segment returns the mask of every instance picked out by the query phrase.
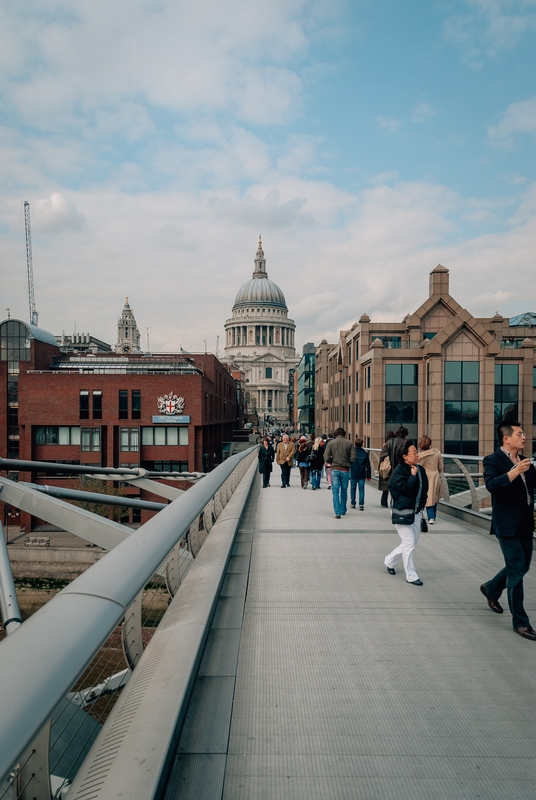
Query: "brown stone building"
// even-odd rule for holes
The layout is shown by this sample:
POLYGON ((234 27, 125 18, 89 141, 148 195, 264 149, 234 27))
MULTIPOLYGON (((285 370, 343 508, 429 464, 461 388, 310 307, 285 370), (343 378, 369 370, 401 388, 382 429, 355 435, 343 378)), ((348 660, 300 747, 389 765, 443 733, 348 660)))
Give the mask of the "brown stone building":
POLYGON ((404 424, 413 440, 426 433, 442 451, 454 454, 477 455, 491 452, 496 445, 495 428, 502 418, 518 418, 527 433, 527 450, 536 451, 536 314, 529 313, 508 320, 497 314, 491 318, 475 318, 449 295, 449 271, 439 264, 430 274, 430 295, 417 310, 400 322, 374 322, 364 313, 349 331, 341 331, 338 344, 330 347, 325 341, 317 348, 316 409, 316 430, 318 434, 343 426, 352 438, 358 434, 364 437, 366 446, 381 447, 386 431, 404 424))

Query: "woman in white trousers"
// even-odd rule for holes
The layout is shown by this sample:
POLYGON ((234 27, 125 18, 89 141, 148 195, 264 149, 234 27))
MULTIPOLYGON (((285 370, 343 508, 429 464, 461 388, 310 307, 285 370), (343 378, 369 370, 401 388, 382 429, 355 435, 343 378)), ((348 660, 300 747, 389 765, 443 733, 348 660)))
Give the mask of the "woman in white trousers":
POLYGON ((394 524, 401 541, 399 545, 385 557, 384 563, 389 574, 396 575, 395 567, 401 555, 407 582, 417 586, 423 586, 415 568, 413 555, 420 533, 422 510, 425 506, 428 490, 428 482, 425 470, 417 464, 418 458, 417 449, 411 440, 406 440, 398 455, 401 461, 395 468, 389 482, 389 487, 393 500, 393 512, 409 512, 409 517, 414 516, 411 524, 394 524))

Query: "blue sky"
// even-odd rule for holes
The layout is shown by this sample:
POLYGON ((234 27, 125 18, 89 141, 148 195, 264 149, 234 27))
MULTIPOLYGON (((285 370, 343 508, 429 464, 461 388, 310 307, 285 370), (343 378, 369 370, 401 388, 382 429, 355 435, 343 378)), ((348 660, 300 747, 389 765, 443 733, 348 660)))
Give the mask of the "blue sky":
POLYGON ((439 261, 451 270, 451 293, 475 315, 512 315, 535 308, 536 180, 535 170, 536 108, 535 66, 536 0, 445 0, 441 2, 377 0, 227 0, 188 0, 91 0, 21 0, 0 7, 0 264, 4 303, 15 317, 27 318, 23 201, 31 202, 37 308, 42 326, 56 333, 77 329, 114 342, 116 319, 128 294, 144 338, 148 327, 152 349, 202 349, 204 338, 213 351, 239 287, 251 276, 258 234, 262 232, 269 276, 281 285, 297 327, 297 342, 332 340, 364 312, 376 319, 400 319, 427 298, 428 274, 439 261))

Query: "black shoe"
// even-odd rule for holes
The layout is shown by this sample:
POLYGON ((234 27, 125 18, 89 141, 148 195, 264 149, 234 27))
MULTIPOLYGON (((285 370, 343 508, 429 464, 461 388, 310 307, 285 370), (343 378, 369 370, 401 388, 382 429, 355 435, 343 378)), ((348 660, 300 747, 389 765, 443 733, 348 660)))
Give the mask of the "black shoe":
POLYGON ((488 604, 489 608, 496 613, 501 614, 503 613, 503 609, 497 600, 490 599, 487 594, 485 584, 484 584, 480 586, 481 593, 486 597, 488 604))
POLYGON ((351 504, 351 508, 354 509, 356 508, 356 505, 355 504, 351 504))
POLYGON ((340 515, 335 515, 336 520, 337 519, 340 519, 341 518, 340 515))
POLYGON ((395 569, 387 567, 387 572, 391 575, 396 575, 396 573, 395 569))
POLYGON ((359 508, 360 511, 363 511, 364 510, 364 506, 360 505, 359 508))
POLYGON ((413 581, 409 581, 407 582, 413 585, 420 586, 424 585, 423 584, 423 582, 419 579, 417 579, 413 581))
POLYGON ((530 626, 515 627, 513 628, 514 632, 515 632, 524 638, 534 641, 536 641, 536 631, 530 626))

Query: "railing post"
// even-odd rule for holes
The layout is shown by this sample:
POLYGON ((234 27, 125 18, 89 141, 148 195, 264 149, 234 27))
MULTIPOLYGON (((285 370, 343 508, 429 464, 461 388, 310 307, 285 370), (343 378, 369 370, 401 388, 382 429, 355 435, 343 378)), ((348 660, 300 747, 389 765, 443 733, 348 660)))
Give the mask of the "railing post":
POLYGON ((466 478, 468 482, 471 495, 471 507, 473 511, 478 512, 479 510, 479 503, 478 496, 474 482, 472 476, 466 468, 459 459, 453 458, 453 460, 457 465, 460 469, 466 478))
POLYGON ((16 778, 16 800, 51 800, 51 791, 49 766, 50 724, 50 719, 43 727, 28 750, 21 759, 16 778))
POLYGON ((134 601, 126 611, 122 627, 122 641, 124 654, 129 667, 133 670, 143 654, 142 614, 143 589, 136 597, 134 601))

